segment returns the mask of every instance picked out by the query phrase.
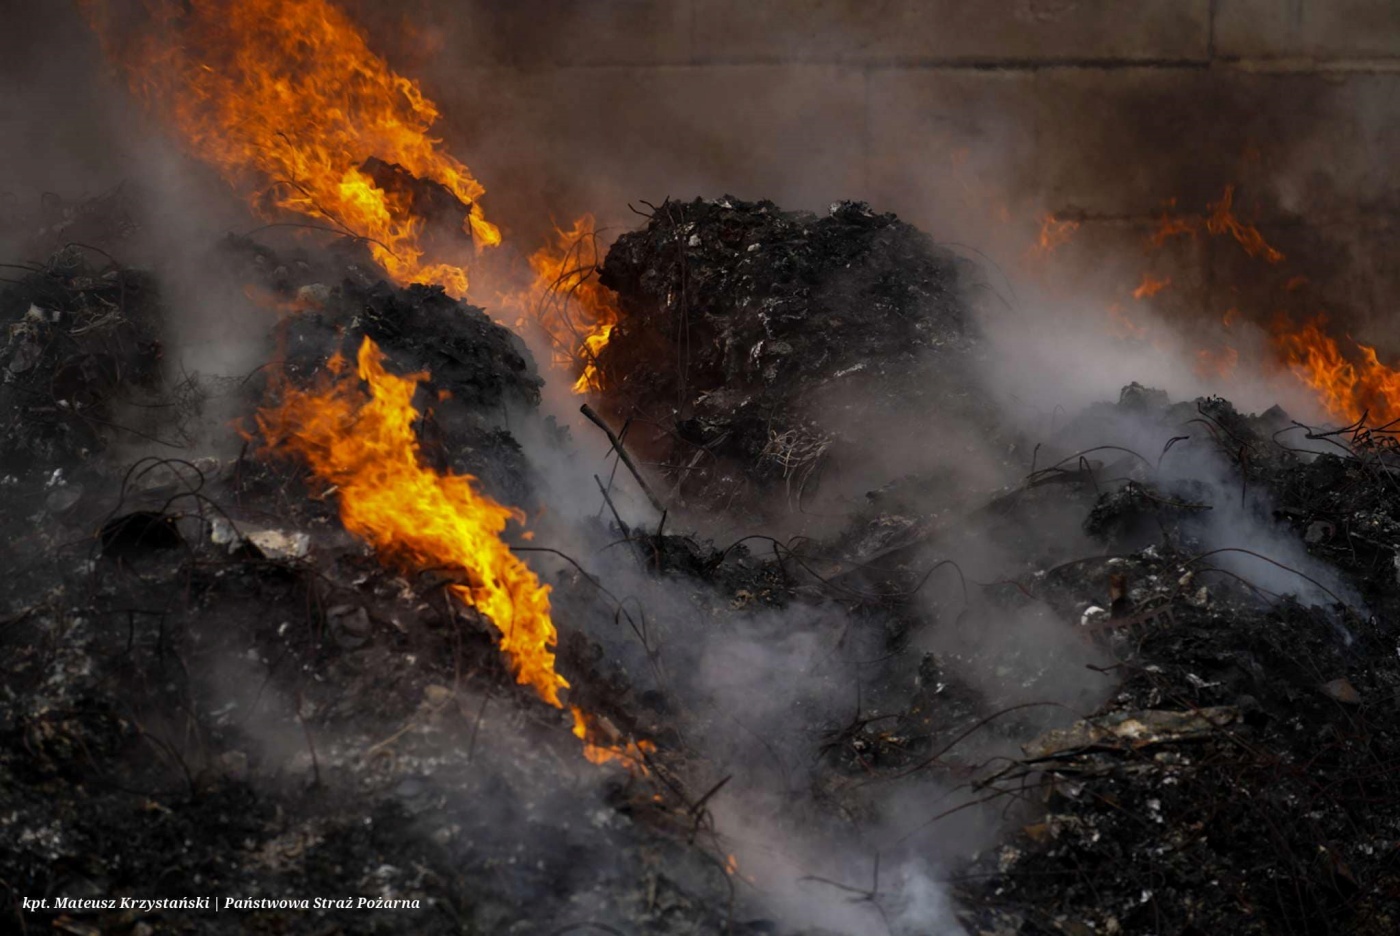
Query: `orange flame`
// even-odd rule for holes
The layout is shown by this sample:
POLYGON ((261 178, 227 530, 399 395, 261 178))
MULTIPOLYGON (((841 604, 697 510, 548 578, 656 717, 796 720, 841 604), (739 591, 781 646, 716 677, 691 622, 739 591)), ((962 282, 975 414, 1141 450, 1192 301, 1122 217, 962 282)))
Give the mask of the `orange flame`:
POLYGON ((283 209, 326 221, 365 240, 375 260, 396 283, 439 283, 457 298, 468 289, 464 266, 426 261, 422 238, 426 221, 413 213, 410 194, 383 190, 362 168, 371 157, 399 166, 418 179, 438 183, 470 209, 462 224, 479 245, 498 245, 501 233, 482 216, 477 200, 485 191, 465 165, 443 150, 428 132, 440 114, 415 81, 396 74, 370 47, 359 28, 328 0, 190 0, 150 3, 152 20, 134 34, 121 34, 105 0, 79 0, 109 55, 125 68, 132 89, 176 125, 192 152, 212 164, 260 210, 283 209))
POLYGON ((1156 295, 1171 285, 1172 281, 1170 277, 1157 278, 1148 273, 1144 273, 1141 283, 1132 293, 1134 299, 1140 300, 1151 297, 1156 295))
POLYGON ((579 394, 603 389, 603 376, 597 365, 598 355, 607 344, 620 318, 613 292, 599 283, 597 272, 601 259, 593 215, 583 215, 569 229, 555 228, 553 241, 544 245, 529 258, 536 278, 532 288, 515 301, 525 306, 548 335, 554 350, 554 363, 557 367, 578 369, 579 375, 572 390, 579 394))
POLYGON ((1200 225, 1193 219, 1181 217, 1172 217, 1164 214, 1159 220, 1157 229, 1151 241, 1153 247, 1162 247, 1169 238, 1184 235, 1194 236, 1200 225))
POLYGON ((1373 347, 1354 342, 1360 354, 1360 361, 1351 361, 1341 352, 1336 341, 1325 333, 1326 318, 1318 316, 1298 327, 1294 327, 1284 318, 1274 324, 1274 343, 1295 375, 1317 392, 1320 402, 1332 416, 1353 423, 1365 419, 1370 426, 1386 424, 1400 418, 1400 372, 1381 363, 1373 347))
POLYGON ((574 722, 573 734, 584 742, 584 757, 591 762, 600 765, 616 761, 634 774, 647 776, 648 772, 645 762, 645 755, 656 751, 655 745, 647 740, 624 740, 607 720, 589 715, 576 706, 570 706, 574 722))
MULTIPOLYGON (((1153 247, 1161 247, 1170 238, 1183 235, 1195 235, 1203 228, 1213 236, 1230 234, 1250 256, 1262 256, 1269 264, 1276 264, 1284 260, 1284 255, 1268 244, 1262 234, 1255 226, 1246 224, 1239 220, 1233 212, 1234 184, 1226 185, 1220 201, 1208 204, 1210 214, 1204 217, 1173 216, 1165 211, 1159 220, 1157 229, 1150 242, 1153 247)), ((1169 207, 1176 205, 1173 198, 1165 204, 1169 207)))
MULTIPOLYGON (((337 488, 343 525, 396 563, 410 568, 443 567, 460 571, 468 583, 449 586, 456 597, 484 614, 499 630, 501 650, 509 657, 518 682, 534 688, 542 699, 560 708, 559 691, 569 685, 554 669, 555 628, 550 616, 549 589, 500 539, 509 521, 524 524, 523 512, 501 505, 478 491, 473 476, 440 473, 424 464, 413 425, 420 415, 411 402, 424 373, 396 376, 383 368, 384 353, 367 337, 359 349, 357 376, 341 373, 308 390, 284 384, 280 405, 259 410, 256 421, 270 445, 303 456, 318 478, 337 488)), ((343 361, 328 368, 332 374, 345 371, 343 361)))
MULTIPOLYGON (((424 373, 397 376, 384 369, 384 353, 366 336, 358 352, 356 374, 349 374, 347 361, 338 354, 329 361, 323 381, 311 390, 280 382, 281 402, 258 411, 257 423, 269 445, 302 456, 317 477, 338 493, 343 526, 401 567, 456 570, 466 582, 449 586, 452 595, 482 613, 498 630, 500 647, 520 684, 530 686, 547 704, 563 709, 559 693, 570 685, 555 669, 556 630, 552 620, 548 586, 508 548, 501 535, 509 523, 524 524, 523 512, 500 504, 477 490, 473 476, 438 472, 425 464, 413 426, 420 416, 412 401, 424 373)), ((596 731, 596 720, 574 707, 574 734, 584 740, 587 759, 600 765, 614 759, 643 774, 642 753, 656 750, 649 741, 620 741, 615 729, 596 731)))
POLYGON ((1048 213, 1041 218, 1041 229, 1036 243, 1031 252, 1046 255, 1054 252, 1057 248, 1068 242, 1074 233, 1080 226, 1080 222, 1072 220, 1060 220, 1052 213, 1048 213))
POLYGON ((1269 263, 1276 264, 1284 260, 1284 255, 1268 244, 1256 227, 1242 223, 1232 212, 1234 185, 1227 185, 1219 202, 1210 205, 1212 212, 1205 222, 1207 230, 1213 235, 1230 234, 1241 246, 1249 256, 1261 256, 1269 263))

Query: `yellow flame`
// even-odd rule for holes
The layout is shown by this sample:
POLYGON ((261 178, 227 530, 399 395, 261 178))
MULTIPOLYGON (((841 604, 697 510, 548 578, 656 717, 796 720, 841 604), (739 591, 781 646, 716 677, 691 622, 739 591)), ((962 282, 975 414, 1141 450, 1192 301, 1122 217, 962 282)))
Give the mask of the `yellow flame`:
POLYGON ((375 260, 396 283, 438 283, 459 299, 469 285, 464 265, 427 260, 422 242, 424 219, 415 216, 404 193, 383 190, 361 168, 371 156, 400 166, 415 177, 440 184, 471 209, 462 224, 480 246, 498 245, 501 232, 484 217, 477 201, 485 191, 464 164, 445 151, 429 132, 440 112, 415 81, 397 74, 369 47, 362 31, 328 0, 151 0, 149 17, 134 29, 111 14, 105 0, 78 0, 109 56, 122 66, 134 91, 176 126, 192 153, 212 164, 262 212, 278 208, 325 221, 365 240, 375 260))

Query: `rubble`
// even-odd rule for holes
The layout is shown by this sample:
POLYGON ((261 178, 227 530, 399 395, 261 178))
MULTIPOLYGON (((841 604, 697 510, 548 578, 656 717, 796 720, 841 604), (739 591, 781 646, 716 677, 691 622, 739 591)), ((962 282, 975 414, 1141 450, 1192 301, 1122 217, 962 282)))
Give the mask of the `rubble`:
MULTIPOLYGON (((268 901, 265 908, 219 916, 173 907, 146 914, 94 906, 51 917, 58 930, 101 932, 376 932, 494 932, 517 922, 522 906, 564 927, 592 917, 648 919, 657 933, 722 929, 729 883, 710 857, 629 818, 634 795, 625 776, 599 772, 581 757, 564 714, 517 694, 484 617, 449 599, 441 576, 398 577, 336 526, 329 492, 307 489, 297 468, 260 454, 252 439, 238 458, 148 457, 129 464, 58 444, 25 448, 25 471, 7 477, 0 504, 10 535, 0 549, 8 575, 0 590, 0 842, 1 915, 22 919, 18 896, 176 898, 200 893, 268 901), (417 902, 413 909, 377 914, 338 907, 311 913, 276 906, 312 895, 417 902), (616 857, 594 868, 573 859, 605 848, 616 857), (61 466, 81 458, 81 487, 61 466)), ((250 404, 282 379, 314 381, 335 352, 365 334, 382 343, 398 369, 431 368, 424 388, 424 452, 441 465, 478 473, 487 485, 530 504, 530 472, 503 422, 508 410, 529 413, 541 385, 523 345, 479 312, 433 289, 364 285, 352 274, 331 288, 303 281, 322 270, 266 261, 259 282, 280 299, 314 296, 317 304, 284 321, 282 373, 247 382, 250 404)), ((125 270, 96 289, 75 276, 53 281, 95 303, 125 282, 157 325, 163 312, 143 273, 125 270)), ((63 366, 48 331, 37 362, 19 371, 63 366)), ((48 272, 24 287, 47 289, 48 272)), ((587 693, 588 672, 570 676, 587 693)), ((128 383, 147 373, 123 369, 128 383)))

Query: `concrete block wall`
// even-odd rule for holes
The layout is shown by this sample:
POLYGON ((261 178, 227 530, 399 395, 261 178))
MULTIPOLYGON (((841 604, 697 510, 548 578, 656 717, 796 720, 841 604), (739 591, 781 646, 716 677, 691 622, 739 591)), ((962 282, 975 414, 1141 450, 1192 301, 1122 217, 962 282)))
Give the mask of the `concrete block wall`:
MULTIPOLYGON (((1168 201, 1197 214, 1234 184, 1237 210, 1289 257, 1276 278, 1313 285, 1290 302, 1339 309, 1374 341, 1400 285, 1400 266, 1389 259, 1398 234, 1396 147, 1400 135, 1400 5, 1392 0, 513 0, 416 0, 403 16, 419 25, 396 52, 391 28, 379 34, 443 104, 446 138, 488 185, 487 205, 527 242, 540 221, 593 211, 609 224, 633 225, 627 202, 728 193, 816 210, 838 198, 866 199, 947 239, 978 244, 1005 261, 1045 211, 1080 221, 1074 244, 1091 266, 1107 253, 1122 255, 1125 272, 1168 201)), ((1174 300, 1189 314, 1212 315, 1244 301, 1260 320, 1280 310, 1274 294, 1240 297, 1235 258, 1216 244, 1153 261, 1177 267, 1174 300)))

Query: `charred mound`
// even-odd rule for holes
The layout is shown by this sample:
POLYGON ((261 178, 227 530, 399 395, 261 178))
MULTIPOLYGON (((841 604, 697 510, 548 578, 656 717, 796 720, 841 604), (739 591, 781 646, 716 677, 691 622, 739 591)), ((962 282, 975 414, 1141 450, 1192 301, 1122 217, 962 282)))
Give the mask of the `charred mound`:
MULTIPOLYGON (((1400 822, 1399 734, 1392 716, 1400 678, 1396 622, 1400 609, 1394 534, 1400 525, 1393 475, 1400 450, 1387 432, 1309 430, 1277 409, 1247 417, 1219 397, 1169 405, 1164 395, 1131 385, 1118 404, 1092 406, 1065 430, 1070 438, 1121 439, 1126 425, 1152 426, 1165 449, 1155 465, 1121 449, 1093 452, 1116 465, 1076 458, 1031 474, 1019 495, 1058 489, 1058 499, 1077 502, 1085 533, 1104 553, 1048 562, 1030 592, 1110 654, 1114 695, 1086 718, 1021 746, 1026 756, 989 786, 1036 804, 1007 823, 1008 843, 973 862, 960 879, 972 934, 1337 933, 1392 933, 1400 913, 1394 830, 1400 822), (1223 470, 1172 476, 1173 459, 1202 460, 1213 449, 1223 470), (1261 557, 1243 527, 1273 531, 1261 557)), ((1029 496, 1001 499, 1020 521, 1038 507, 1029 496)))
POLYGON ((98 258, 95 265, 85 250, 74 245, 54 253, 45 263, 14 265, 27 272, 0 291, 0 323, 4 336, 0 390, 0 472, 22 472, 40 464, 51 470, 66 467, 103 450, 112 439, 114 417, 124 404, 149 404, 160 381, 162 348, 158 313, 159 295, 151 275, 98 258))
POLYGON ((977 340, 963 297, 969 272, 962 262, 911 226, 860 203, 840 202, 825 216, 783 211, 769 201, 747 202, 727 197, 714 201, 666 202, 655 211, 645 229, 620 236, 605 259, 600 282, 617 292, 622 319, 597 360, 604 378, 603 404, 614 416, 651 427, 650 436, 637 442, 653 460, 666 466, 673 498, 700 505, 752 506, 781 488, 793 502, 814 490, 821 471, 843 453, 858 454, 869 428, 939 399, 945 408, 968 394, 958 361, 977 340))

